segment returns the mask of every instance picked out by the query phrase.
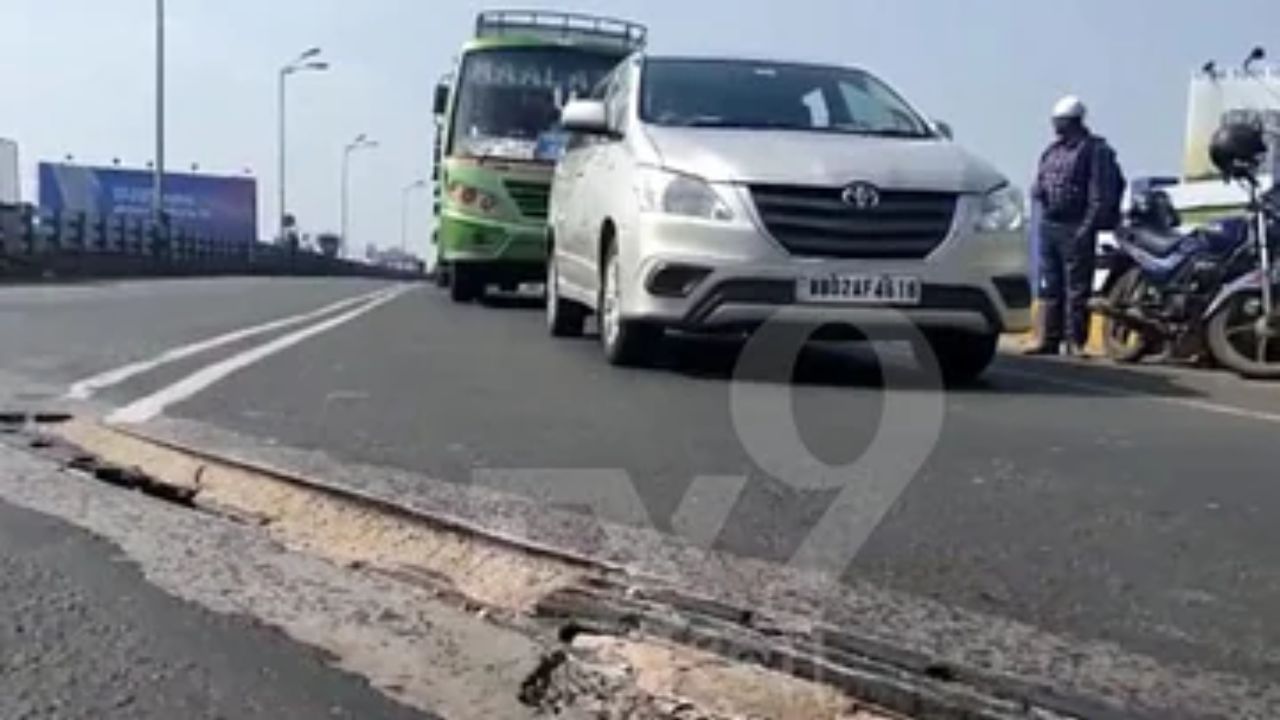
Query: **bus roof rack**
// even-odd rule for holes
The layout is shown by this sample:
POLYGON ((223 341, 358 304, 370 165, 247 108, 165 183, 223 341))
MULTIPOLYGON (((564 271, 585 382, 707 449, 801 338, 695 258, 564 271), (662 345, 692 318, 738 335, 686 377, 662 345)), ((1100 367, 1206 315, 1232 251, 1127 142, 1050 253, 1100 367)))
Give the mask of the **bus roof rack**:
POLYGON ((476 26, 476 38, 488 38, 515 35, 530 36, 553 40, 587 40, 598 43, 611 44, 631 50, 642 50, 647 43, 647 28, 642 25, 622 20, 583 14, 536 10, 496 10, 483 12, 478 15, 476 26))

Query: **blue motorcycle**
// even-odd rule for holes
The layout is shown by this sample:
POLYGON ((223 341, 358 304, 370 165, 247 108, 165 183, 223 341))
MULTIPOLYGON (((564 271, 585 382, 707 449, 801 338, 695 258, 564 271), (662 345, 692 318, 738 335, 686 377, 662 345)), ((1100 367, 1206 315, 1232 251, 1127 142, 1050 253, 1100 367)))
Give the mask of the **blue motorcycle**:
POLYGON ((1108 357, 1120 363, 1133 363, 1159 352, 1186 358, 1203 357, 1205 348, 1203 316, 1228 278, 1245 271, 1247 265, 1242 248, 1248 244, 1247 220, 1233 218, 1187 233, 1176 230, 1182 222, 1167 193, 1161 190, 1152 190, 1134 195, 1124 225, 1115 232, 1116 246, 1104 251, 1103 263, 1110 269, 1101 296, 1092 302, 1092 309, 1103 316, 1103 342, 1108 357))
POLYGON ((1177 231, 1181 221, 1166 192, 1154 189, 1134 196, 1125 225, 1116 232, 1116 247, 1104 258, 1110 268, 1101 296, 1092 303, 1093 310, 1103 316, 1104 345, 1108 356, 1120 363, 1133 363, 1160 352, 1172 357, 1216 362, 1249 377, 1280 378, 1280 337, 1275 337, 1275 314, 1271 300, 1271 283, 1261 282, 1266 275, 1276 276, 1270 260, 1277 234, 1275 223, 1280 192, 1259 194, 1255 180, 1250 187, 1250 199, 1247 215, 1228 218, 1189 232, 1177 231))

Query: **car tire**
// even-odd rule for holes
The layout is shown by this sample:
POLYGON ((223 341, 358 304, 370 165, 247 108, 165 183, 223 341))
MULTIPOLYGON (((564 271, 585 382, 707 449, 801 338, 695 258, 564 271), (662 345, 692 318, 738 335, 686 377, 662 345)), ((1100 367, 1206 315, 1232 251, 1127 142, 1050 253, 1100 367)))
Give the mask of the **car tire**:
POLYGON ((460 264, 452 267, 450 287, 450 295, 453 302, 461 304, 470 303, 480 298, 484 287, 483 279, 477 270, 460 264))
POLYGON ((937 361, 942 380, 948 386, 966 385, 977 381, 995 360, 998 351, 999 335, 995 334, 945 330, 934 330, 925 332, 925 338, 937 361))
POLYGON ((622 318, 621 306, 620 269, 616 250, 611 246, 607 246, 603 258, 598 304, 601 343, 604 354, 609 363, 616 366, 644 367, 651 362, 663 337, 664 331, 660 326, 622 318))
POLYGON ((572 338, 581 337, 584 332, 587 310, 581 305, 560 296, 559 291, 558 264, 553 254, 547 263, 546 296, 546 319, 549 332, 553 337, 564 338, 572 338))

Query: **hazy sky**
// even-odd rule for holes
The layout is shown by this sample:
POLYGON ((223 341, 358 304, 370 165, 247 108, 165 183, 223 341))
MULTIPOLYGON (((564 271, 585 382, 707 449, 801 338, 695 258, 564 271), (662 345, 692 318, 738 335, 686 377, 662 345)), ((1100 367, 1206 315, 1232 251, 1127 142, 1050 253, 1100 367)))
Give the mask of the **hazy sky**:
MULTIPOLYGON (((961 141, 1024 184, 1047 137, 1047 111, 1059 95, 1079 93, 1093 108, 1095 129, 1116 144, 1129 176, 1177 170, 1185 125, 1187 78, 1208 58, 1233 66, 1257 43, 1280 55, 1280 1, 1262 0, 793 0, 784 3, 755 0, 578 0, 568 4, 522 0, 515 6, 563 8, 622 16, 648 23, 655 52, 729 53, 856 64, 880 73, 926 111, 953 124, 961 141)), ((393 246, 399 238, 401 187, 430 171, 431 89, 471 30, 473 15, 490 3, 437 0, 168 0, 170 56, 169 165, 232 173, 250 169, 260 180, 260 215, 265 236, 275 214, 275 79, 278 68, 307 46, 321 45, 334 67, 328 74, 298 76, 290 85, 291 205, 308 230, 337 229, 341 147, 358 133, 368 132, 383 144, 354 163, 352 241, 393 246)), ((25 194, 34 198, 34 162, 73 154, 79 162, 142 164, 152 157, 152 0, 0 0, 0 137, 14 137, 21 146, 25 194)), ((428 199, 419 194, 412 223, 417 249, 425 247, 428 199)))

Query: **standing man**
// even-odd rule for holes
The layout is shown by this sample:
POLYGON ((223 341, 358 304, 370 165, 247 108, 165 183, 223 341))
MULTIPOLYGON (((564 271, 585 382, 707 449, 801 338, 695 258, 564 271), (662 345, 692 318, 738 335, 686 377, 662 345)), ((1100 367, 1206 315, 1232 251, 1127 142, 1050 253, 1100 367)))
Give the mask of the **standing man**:
POLYGON ((1080 355, 1088 342, 1090 329, 1088 303, 1092 292, 1096 261, 1098 232, 1118 226, 1125 183, 1113 150, 1103 138, 1093 135, 1085 123, 1087 110, 1079 98, 1067 95, 1054 106, 1052 118, 1056 138, 1042 156, 1032 194, 1033 200, 1039 204, 1041 222, 1039 228, 1041 327, 1039 343, 1027 352, 1032 355, 1057 355, 1065 349, 1068 354, 1080 355))

